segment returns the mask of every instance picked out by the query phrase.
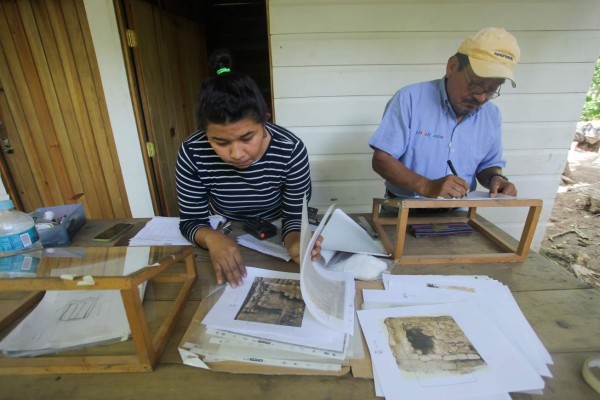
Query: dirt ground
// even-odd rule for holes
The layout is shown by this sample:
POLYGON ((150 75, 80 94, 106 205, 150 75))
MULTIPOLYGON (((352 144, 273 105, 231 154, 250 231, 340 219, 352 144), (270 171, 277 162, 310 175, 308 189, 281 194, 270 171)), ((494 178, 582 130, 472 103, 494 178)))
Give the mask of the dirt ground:
POLYGON ((580 150, 576 148, 574 143, 569 153, 568 161, 570 173, 566 175, 573 181, 568 183, 564 182, 560 185, 545 235, 541 245, 540 253, 556 262, 577 276, 582 280, 600 289, 600 212, 594 204, 590 205, 590 198, 600 200, 600 153, 580 150))

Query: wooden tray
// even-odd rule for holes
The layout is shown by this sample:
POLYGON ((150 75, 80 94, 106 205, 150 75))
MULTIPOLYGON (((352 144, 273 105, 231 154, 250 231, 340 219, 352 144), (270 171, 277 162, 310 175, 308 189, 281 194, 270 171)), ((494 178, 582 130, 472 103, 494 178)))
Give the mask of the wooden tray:
POLYGON ((399 264, 445 264, 470 263, 521 262, 527 257, 539 218, 543 201, 538 199, 458 199, 454 200, 422 199, 388 199, 374 198, 373 202, 372 217, 374 226, 378 233, 385 248, 399 264), (416 223, 434 223, 465 222, 499 248, 500 252, 484 253, 452 254, 436 254, 409 255, 405 254, 405 247, 408 225, 416 223), (493 229, 477 213, 478 207, 527 207, 528 211, 521 237, 516 245, 511 241, 504 238, 498 232, 498 228, 493 229), (409 210, 414 209, 425 209, 427 208, 469 208, 465 216, 457 216, 451 213, 447 215, 437 213, 417 218, 409 217, 409 210), (399 208, 397 217, 381 217, 380 210, 382 205, 386 205, 399 208), (396 236, 395 245, 384 228, 387 225, 395 226, 396 236))

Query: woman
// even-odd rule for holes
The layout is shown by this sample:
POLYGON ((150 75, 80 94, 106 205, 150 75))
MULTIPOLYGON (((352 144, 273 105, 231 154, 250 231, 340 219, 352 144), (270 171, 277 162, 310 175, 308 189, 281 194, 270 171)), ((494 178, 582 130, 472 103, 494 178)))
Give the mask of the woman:
MULTIPOLYGON (((212 214, 221 215, 228 219, 241 220, 259 217, 268 221, 282 217, 282 239, 293 261, 299 262, 301 218, 303 198, 310 199, 311 189, 309 163, 306 147, 296 136, 284 128, 268 122, 269 114, 263 97, 254 81, 244 73, 233 70, 230 53, 219 51, 211 56, 209 63, 214 74, 202 84, 197 109, 200 130, 194 133, 183 142, 178 154, 176 173, 177 190, 181 221, 180 230, 189 241, 209 250, 218 283, 223 284, 224 278, 234 287, 239 286, 246 275, 245 266, 237 244, 223 233, 211 228, 208 217, 212 214)), ((320 239, 310 255, 314 258, 319 255, 320 239)))

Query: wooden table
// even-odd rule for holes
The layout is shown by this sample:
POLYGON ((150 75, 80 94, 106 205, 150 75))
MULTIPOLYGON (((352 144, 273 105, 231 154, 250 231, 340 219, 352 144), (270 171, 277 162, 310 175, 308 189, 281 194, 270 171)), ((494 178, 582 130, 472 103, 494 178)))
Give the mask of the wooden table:
MULTIPOLYGON (((182 364, 177 347, 201 299, 215 287, 215 279, 205 250, 197 249, 196 265, 199 277, 178 323, 154 372, 140 373, 102 374, 0 376, 0 399, 145 399, 277 399, 281 398, 304 399, 375 399, 372 380, 354 378, 350 375, 339 377, 307 376, 273 376, 220 373, 198 369, 182 364)), ((550 368, 555 377, 547 380, 543 396, 513 395, 513 399, 596 399, 600 398, 581 378, 581 366, 587 357, 600 355, 600 292, 587 286, 553 262, 531 252, 524 263, 451 265, 396 265, 393 272, 399 274, 478 274, 487 275, 504 283, 510 288, 525 315, 553 357, 555 364, 550 368)), ((76 246, 127 244, 127 237, 105 244, 91 242, 91 238, 115 221, 89 220, 71 244, 76 246)), ((296 265, 244 249, 243 255, 247 265, 291 272, 298 272, 296 265)), ((158 315, 163 303, 172 298, 174 291, 149 289, 143 303, 150 317, 154 309, 158 315)), ((131 236, 144 225, 144 220, 131 220, 137 225, 125 235, 131 236)), ((0 298, 0 313, 16 300, 0 298)))

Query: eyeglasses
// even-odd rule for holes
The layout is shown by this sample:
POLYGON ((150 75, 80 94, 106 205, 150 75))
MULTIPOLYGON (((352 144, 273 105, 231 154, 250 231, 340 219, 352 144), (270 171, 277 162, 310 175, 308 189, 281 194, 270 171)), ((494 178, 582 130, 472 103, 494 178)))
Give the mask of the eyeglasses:
POLYGON ((472 84, 470 81, 467 71, 465 69, 465 75, 466 81, 468 85, 468 89, 471 93, 475 95, 479 95, 484 94, 486 99, 490 100, 496 98, 501 95, 500 94, 501 84, 498 88, 497 91, 488 91, 486 90, 482 87, 478 85, 472 84))

